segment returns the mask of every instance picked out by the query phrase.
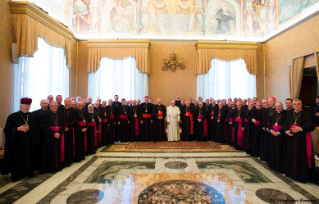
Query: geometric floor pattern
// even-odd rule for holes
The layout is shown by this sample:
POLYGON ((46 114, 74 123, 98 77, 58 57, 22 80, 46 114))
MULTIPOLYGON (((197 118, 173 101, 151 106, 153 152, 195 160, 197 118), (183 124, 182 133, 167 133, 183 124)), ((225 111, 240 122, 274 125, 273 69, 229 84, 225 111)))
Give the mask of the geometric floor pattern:
POLYGON ((7 182, 8 177, 0 176, 0 203, 101 203, 222 203, 297 203, 301 202, 308 203, 319 203, 319 188, 316 184, 295 182, 281 174, 272 171, 262 162, 255 158, 248 156, 243 152, 202 152, 176 153, 118 152, 98 152, 97 154, 87 157, 85 161, 73 164, 69 167, 55 174, 38 174, 31 180, 27 178, 15 183, 7 182))

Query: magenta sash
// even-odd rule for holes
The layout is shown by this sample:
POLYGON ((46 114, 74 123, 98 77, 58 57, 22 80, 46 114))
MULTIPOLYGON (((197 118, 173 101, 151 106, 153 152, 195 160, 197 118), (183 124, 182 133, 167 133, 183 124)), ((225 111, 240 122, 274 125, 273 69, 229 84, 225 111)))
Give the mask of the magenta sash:
POLYGON ((209 114, 212 116, 210 117, 214 117, 214 113, 209 114))
POLYGON ((229 118, 229 122, 232 122, 232 118, 229 118))
MULTIPOLYGON (((201 121, 203 122, 204 132, 204 137, 207 137, 208 136, 207 121, 208 120, 203 120, 205 121, 201 121)), ((202 119, 204 116, 205 115, 198 115, 198 119, 202 119)))
POLYGON ((108 121, 108 119, 102 119, 103 124, 104 123, 107 123, 108 121))
MULTIPOLYGON (((87 138, 86 133, 85 131, 84 144, 84 150, 87 151, 87 138)), ((86 122, 82 121, 79 121, 77 122, 79 126, 84 127, 82 126, 86 126, 86 122)))
POLYGON ((257 122, 253 124, 255 125, 260 125, 260 121, 256 121, 257 122))
POLYGON ((248 122, 247 118, 245 118, 245 122, 248 122))
POLYGON ((97 133, 96 122, 88 122, 88 126, 89 126, 93 127, 94 125, 95 130, 94 134, 95 146, 97 146, 97 133))
MULTIPOLYGON (((306 132, 306 144, 307 158, 308 168, 311 168, 312 166, 312 141, 311 134, 310 132, 306 132)), ((292 125, 291 123, 290 129, 291 131, 293 127, 301 127, 298 125, 292 125)))
POLYGON ((128 119, 128 115, 120 114, 119 117, 121 119, 129 120, 128 119))
MULTIPOLYGON (((64 151, 65 153, 64 144, 64 132, 61 136, 60 134, 61 144, 61 160, 63 163, 64 159, 64 151)), ((56 127, 54 126, 50 126, 50 130, 51 129, 56 133, 60 130, 61 126, 56 127)))
POLYGON ((276 125, 278 126, 274 125, 272 127, 275 132, 277 132, 284 126, 280 125, 276 125))
POLYGON ((135 135, 139 135, 139 120, 137 117, 132 119, 136 120, 135 121, 135 135))
POLYGON ((237 139, 237 145, 242 146, 243 146, 243 138, 242 123, 242 119, 237 117, 236 116, 235 122, 238 122, 238 126, 237 139))

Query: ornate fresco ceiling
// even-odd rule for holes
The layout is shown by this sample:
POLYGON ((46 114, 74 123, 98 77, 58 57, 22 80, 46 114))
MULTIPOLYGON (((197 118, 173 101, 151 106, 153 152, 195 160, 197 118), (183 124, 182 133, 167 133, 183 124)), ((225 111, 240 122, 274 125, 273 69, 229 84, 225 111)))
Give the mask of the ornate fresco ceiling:
POLYGON ((223 40, 248 41, 264 41, 281 31, 286 29, 307 17, 319 11, 319 0, 53 0, 29 0, 66 25, 72 30, 77 38, 82 39, 107 39, 111 38, 146 39, 176 39, 199 40, 223 40))

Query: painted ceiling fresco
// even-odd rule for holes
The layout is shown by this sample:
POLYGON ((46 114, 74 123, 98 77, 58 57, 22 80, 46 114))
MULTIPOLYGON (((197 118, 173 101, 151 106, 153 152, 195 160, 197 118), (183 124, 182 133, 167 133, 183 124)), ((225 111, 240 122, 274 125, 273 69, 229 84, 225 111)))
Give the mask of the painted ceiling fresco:
POLYGON ((74 33, 76 37, 81 39, 104 38, 132 38, 177 39, 205 39, 216 40, 220 39, 261 41, 267 39, 277 32, 288 27, 319 10, 319 0, 33 0, 33 3, 47 11, 52 16, 68 26, 74 33))

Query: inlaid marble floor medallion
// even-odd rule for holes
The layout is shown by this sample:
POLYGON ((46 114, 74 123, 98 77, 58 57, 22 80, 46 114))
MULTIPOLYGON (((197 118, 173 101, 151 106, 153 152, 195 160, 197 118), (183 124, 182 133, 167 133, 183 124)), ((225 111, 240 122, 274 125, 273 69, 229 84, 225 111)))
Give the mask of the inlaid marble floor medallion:
POLYGON ((185 169, 188 165, 187 163, 179 161, 171 161, 166 163, 163 165, 167 168, 172 169, 185 169))
POLYGON ((103 199, 104 195, 105 194, 101 191, 97 189, 85 189, 87 190, 82 190, 75 193, 74 193, 67 198, 67 203, 70 204, 80 204, 78 203, 92 204, 96 203, 103 199))
POLYGON ((294 203, 296 202, 294 198, 288 194, 278 190, 274 189, 267 188, 263 188, 256 191, 256 193, 257 197, 264 201, 268 203, 277 204, 285 202, 290 203, 294 203))
POLYGON ((142 191, 138 198, 138 203, 181 203, 207 203, 224 204, 225 200, 222 194, 212 187, 205 184, 194 181, 182 180, 170 180, 154 184, 142 191))

